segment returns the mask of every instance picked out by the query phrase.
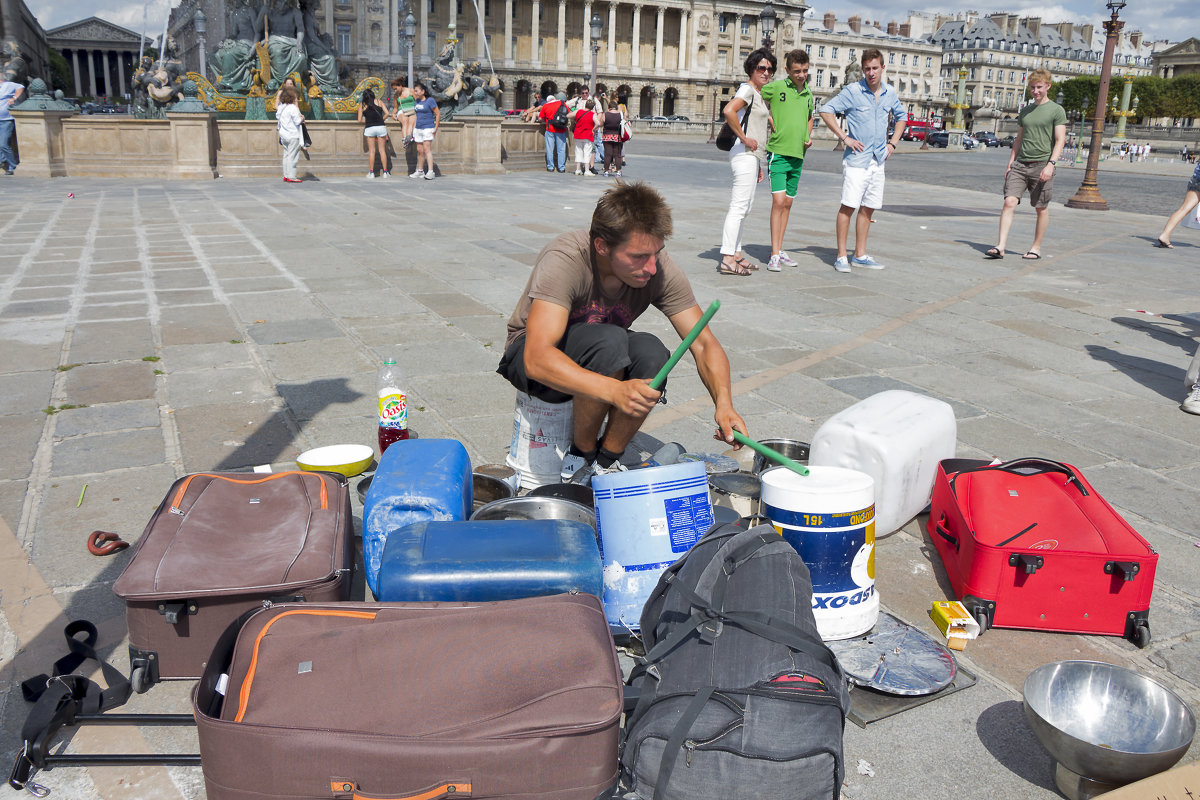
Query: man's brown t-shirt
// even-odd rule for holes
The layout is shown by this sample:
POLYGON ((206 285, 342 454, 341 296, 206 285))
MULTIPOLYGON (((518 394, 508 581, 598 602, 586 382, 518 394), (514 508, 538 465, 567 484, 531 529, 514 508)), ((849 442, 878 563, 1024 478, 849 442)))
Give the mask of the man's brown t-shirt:
POLYGON ((601 287, 587 231, 575 231, 558 236, 540 252, 520 300, 507 325, 506 349, 525 333, 527 319, 533 300, 544 300, 569 310, 568 326, 580 324, 612 324, 627 329, 652 304, 669 318, 697 304, 688 280, 676 263, 664 252, 658 253, 656 273, 644 287, 637 288, 622 284, 618 292, 612 295, 606 294, 601 287))

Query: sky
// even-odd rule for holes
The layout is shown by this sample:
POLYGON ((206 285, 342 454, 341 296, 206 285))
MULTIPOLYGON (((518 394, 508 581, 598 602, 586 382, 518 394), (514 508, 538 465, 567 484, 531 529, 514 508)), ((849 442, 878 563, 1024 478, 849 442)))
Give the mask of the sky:
MULTIPOLYGON (((147 34, 154 38, 160 33, 170 8, 177 0, 51 0, 25 0, 26 4, 47 30, 94 15, 138 32, 142 30, 144 8, 147 34)), ((1200 16, 1195 12, 1196 0, 1130 0, 1119 16, 1126 21, 1126 30, 1142 30, 1150 40, 1182 41, 1192 37, 1200 37, 1200 16)), ((984 13, 1001 12, 1040 17, 1046 22, 1073 21, 1099 23, 1110 15, 1102 0, 1064 0, 1051 4, 1030 0, 1005 0, 995 6, 933 3, 924 7, 923 11, 947 13, 963 12, 971 7, 984 13)), ((839 3, 822 4, 816 0, 810 0, 818 18, 828 11, 835 12, 841 21, 854 14, 872 20, 901 22, 908 16, 912 0, 856 0, 853 4, 839 3)))

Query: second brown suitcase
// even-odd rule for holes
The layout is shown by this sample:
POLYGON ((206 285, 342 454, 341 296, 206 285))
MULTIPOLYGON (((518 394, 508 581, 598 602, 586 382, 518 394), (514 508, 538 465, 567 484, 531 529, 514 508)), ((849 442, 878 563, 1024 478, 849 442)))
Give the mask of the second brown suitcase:
POLYGON ((316 602, 348 599, 353 573, 353 522, 347 481, 336 474, 298 471, 266 474, 242 473, 198 473, 183 477, 174 484, 147 525, 126 568, 112 588, 125 602, 130 645, 131 683, 139 693, 161 679, 198 679, 218 637, 236 617, 268 600, 303 599, 316 602))
POLYGON ((399 603, 281 604, 251 615, 236 636, 224 636, 193 695, 208 800, 273 800, 321 798, 519 798, 523 800, 592 800, 616 782, 618 725, 622 709, 621 674, 600 601, 580 593, 485 603, 399 603))

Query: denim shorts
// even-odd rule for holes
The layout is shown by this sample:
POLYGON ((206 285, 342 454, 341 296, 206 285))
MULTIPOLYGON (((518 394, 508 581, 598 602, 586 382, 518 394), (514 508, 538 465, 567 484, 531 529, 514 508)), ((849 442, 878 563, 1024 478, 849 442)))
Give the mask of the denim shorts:
POLYGON ((387 129, 385 125, 376 126, 366 127, 364 130, 364 136, 367 138, 387 138, 387 129))

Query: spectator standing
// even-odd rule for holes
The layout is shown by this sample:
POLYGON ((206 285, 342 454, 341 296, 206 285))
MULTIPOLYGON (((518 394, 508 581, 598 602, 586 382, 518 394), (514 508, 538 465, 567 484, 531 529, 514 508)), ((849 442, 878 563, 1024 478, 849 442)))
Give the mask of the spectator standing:
POLYGON ((553 99, 543 103, 539 111, 539 118, 545 127, 546 171, 565 173, 569 121, 570 117, 566 102, 567 98, 565 93, 560 92, 553 99), (565 114, 558 114, 560 108, 564 110, 565 114))
POLYGON ((290 183, 302 182, 297 176, 296 171, 302 139, 301 126, 304 120, 297 106, 297 96, 295 88, 291 86, 282 86, 279 92, 276 109, 277 129, 280 142, 283 147, 282 167, 284 181, 290 183))
POLYGON ((865 251, 874 211, 882 207, 885 182, 885 162, 894 152, 906 126, 907 114, 894 87, 885 83, 883 54, 878 49, 868 48, 861 56, 862 79, 847 85, 820 109, 821 119, 845 146, 843 154, 843 181, 841 203, 836 220, 837 256, 832 267, 839 272, 850 272, 852 266, 877 270, 885 268, 865 251), (851 217, 856 211, 855 226, 856 240, 853 259, 849 259, 847 244, 851 217), (835 117, 838 112, 844 114, 848 131, 843 133, 835 117), (894 130, 890 139, 888 135, 889 124, 894 119, 894 130))
POLYGON ((1048 206, 1050 202, 1057 161, 1063 149, 1066 136, 1066 114, 1062 107, 1048 98, 1052 80, 1051 72, 1039 68, 1029 74, 1029 87, 1034 101, 1018 113, 1018 132, 1010 153, 1004 184, 1004 200, 1000 216, 998 244, 986 251, 985 258, 1003 258, 1017 205, 1023 193, 1028 191, 1036 213, 1034 241, 1022 258, 1028 260, 1040 259, 1043 238, 1048 228, 1049 218, 1048 206))
POLYGON ((608 110, 603 114, 602 127, 602 137, 604 145, 605 161, 604 177, 622 177, 623 157, 622 126, 626 116, 621 112, 619 101, 614 97, 609 99, 608 110))
POLYGON ((576 168, 574 175, 591 176, 588 166, 593 154, 593 144, 595 129, 594 110, 594 102, 589 98, 574 112, 573 127, 574 148, 576 168))
MULTIPOLYGON (((777 64, 776 57, 764 48, 751 52, 743 64, 749 80, 742 84, 722 113, 737 138, 729 152, 732 177, 732 189, 730 203, 722 230, 721 260, 717 268, 721 274, 745 276, 758 267, 745 258, 741 251, 744 221, 752 208, 756 186, 764 179, 763 161, 768 133, 769 113, 760 92, 774 75, 777 64)), ((780 262, 774 251, 767 268, 779 272, 780 262)))
POLYGON ((374 179, 376 158, 380 159, 382 178, 390 177, 388 170, 387 155, 384 145, 388 138, 385 120, 389 114, 382 102, 376 98, 372 90, 366 88, 362 94, 357 116, 359 122, 364 125, 364 135, 367 144, 368 162, 367 179, 374 179))
POLYGON ((780 271, 781 266, 797 266, 796 262, 783 250, 783 242, 792 204, 797 192, 806 151, 811 142, 814 102, 812 93, 807 81, 810 66, 808 53, 801 49, 794 49, 785 55, 786 77, 762 86, 761 96, 769 110, 772 131, 766 144, 772 195, 772 205, 770 214, 771 254, 767 267, 771 271, 780 271))
POLYGON ((413 132, 413 139, 417 148, 416 169, 409 177, 435 180, 435 169, 432 154, 432 143, 440 123, 440 110, 435 99, 428 96, 428 91, 424 83, 417 81, 412 88, 415 99, 415 126, 413 132), (421 168, 424 162, 426 168, 421 168))
POLYGON ((19 163, 15 152, 10 145, 15 129, 15 123, 10 111, 10 106, 20 99, 25 90, 21 84, 11 81, 0 81, 0 162, 4 167, 6 175, 13 175, 15 170, 19 163))

